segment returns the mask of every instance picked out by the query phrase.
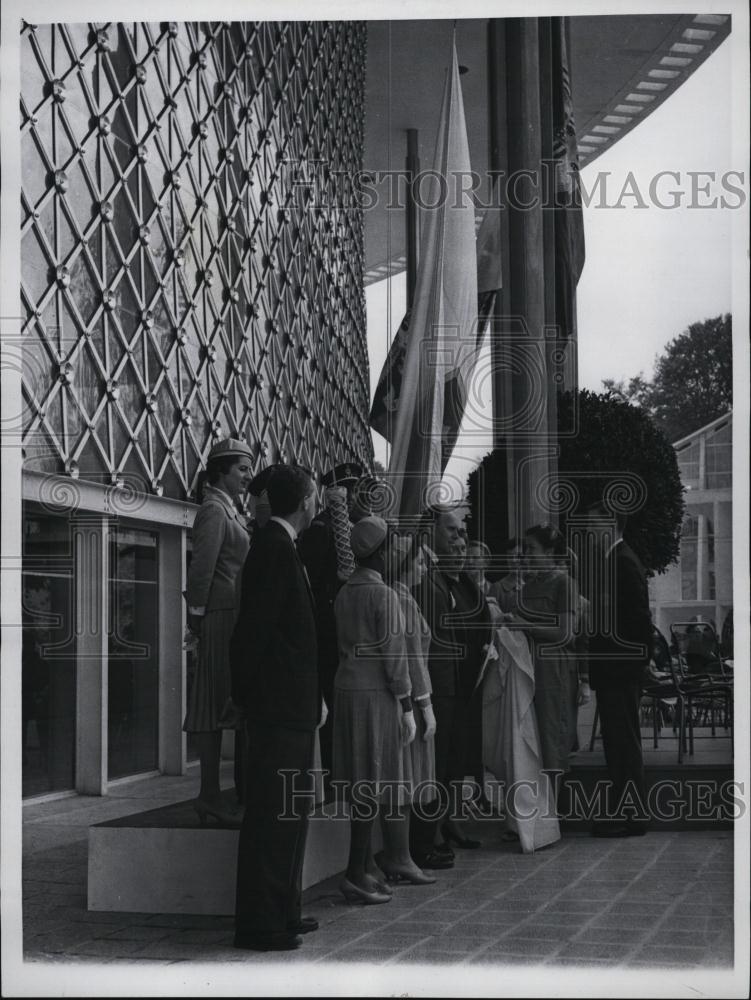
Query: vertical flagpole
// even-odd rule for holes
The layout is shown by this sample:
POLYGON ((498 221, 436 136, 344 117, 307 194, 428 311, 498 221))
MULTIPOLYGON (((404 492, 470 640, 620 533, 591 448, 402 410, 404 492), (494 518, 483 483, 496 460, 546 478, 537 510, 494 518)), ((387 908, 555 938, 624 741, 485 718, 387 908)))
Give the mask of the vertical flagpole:
POLYGON ((406 130, 407 134, 406 179, 406 259, 407 265, 406 272, 406 309, 409 310, 413 304, 417 273, 419 238, 419 221, 415 189, 420 167, 418 139, 419 134, 417 129, 411 128, 406 130))

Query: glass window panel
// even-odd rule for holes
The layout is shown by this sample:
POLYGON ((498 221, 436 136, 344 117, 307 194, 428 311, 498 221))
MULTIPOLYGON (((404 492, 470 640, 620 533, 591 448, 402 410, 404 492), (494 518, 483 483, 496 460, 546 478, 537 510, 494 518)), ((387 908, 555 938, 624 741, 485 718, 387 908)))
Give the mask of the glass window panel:
POLYGON ((158 569, 158 537, 156 533, 117 526, 110 534, 110 628, 108 672, 108 777, 112 779, 155 769, 158 765, 158 652, 159 630, 158 569))
POLYGON ((23 635, 22 640, 22 793, 25 797, 74 788, 75 780, 76 672, 73 633, 73 580, 68 518, 40 514, 26 503, 23 511, 24 565, 22 580, 23 635))

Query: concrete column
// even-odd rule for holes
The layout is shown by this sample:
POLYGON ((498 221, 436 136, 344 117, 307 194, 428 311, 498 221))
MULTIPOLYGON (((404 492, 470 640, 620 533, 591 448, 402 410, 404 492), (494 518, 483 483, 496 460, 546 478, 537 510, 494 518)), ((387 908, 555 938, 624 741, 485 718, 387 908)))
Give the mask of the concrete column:
POLYGON ((553 231, 543 214, 544 187, 541 161, 553 149, 549 109, 551 84, 549 20, 533 18, 512 18, 502 21, 492 20, 489 27, 489 94, 491 150, 491 169, 510 177, 524 178, 512 192, 504 191, 505 179, 500 187, 506 231, 502 244, 504 286, 497 302, 494 323, 494 416, 497 446, 507 448, 508 461, 509 533, 518 534, 531 524, 541 520, 556 521, 556 517, 537 496, 537 485, 555 471, 554 427, 555 421, 554 393, 549 376, 545 327, 553 322, 554 289, 545 285, 555 277, 545 271, 554 264, 549 250, 553 231))
POLYGON ((166 774, 177 775, 185 773, 186 761, 186 742, 182 727, 186 706, 185 673, 185 652, 182 647, 186 623, 186 606, 182 593, 186 584, 186 561, 185 530, 174 525, 161 529, 159 537, 159 615, 162 626, 159 632, 159 770, 166 774))
POLYGON ((107 790, 107 775, 108 667, 109 521, 98 514, 82 514, 71 518, 72 546, 75 563, 75 608, 74 631, 76 646, 76 711, 77 719, 75 788, 80 794, 103 795, 107 790))

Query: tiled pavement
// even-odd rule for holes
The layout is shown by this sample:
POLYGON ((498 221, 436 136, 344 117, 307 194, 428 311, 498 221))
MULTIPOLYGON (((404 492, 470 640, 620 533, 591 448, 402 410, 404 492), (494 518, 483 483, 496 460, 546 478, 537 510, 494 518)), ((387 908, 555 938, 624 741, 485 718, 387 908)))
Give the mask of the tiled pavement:
MULTIPOLYGON (((438 966, 539 965, 553 967, 705 969, 733 965, 733 837, 729 830, 658 833, 626 840, 595 840, 583 834, 566 834, 560 843, 529 857, 499 842, 497 824, 490 822, 477 829, 484 846, 476 851, 458 851, 455 869, 437 873, 437 884, 427 887, 398 886, 390 904, 368 907, 346 905, 338 892, 336 878, 307 890, 305 911, 320 918, 320 931, 307 936, 300 951, 273 956, 283 963, 367 963, 390 966, 416 962, 438 966)), ((189 796, 189 779, 160 779, 124 786, 106 800, 69 799, 25 808, 24 909, 24 955, 27 962, 149 963, 153 966, 197 962, 267 963, 270 956, 233 949, 231 917, 88 912, 86 908, 86 834, 87 824, 189 796)))

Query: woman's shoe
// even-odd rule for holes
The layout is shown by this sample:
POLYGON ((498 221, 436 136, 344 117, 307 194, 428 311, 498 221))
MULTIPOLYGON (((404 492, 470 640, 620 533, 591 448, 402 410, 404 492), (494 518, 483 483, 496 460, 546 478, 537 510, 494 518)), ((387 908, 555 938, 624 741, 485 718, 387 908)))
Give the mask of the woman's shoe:
POLYGON ((192 803, 197 814, 202 827, 206 826, 208 817, 210 816, 217 820, 220 825, 234 829, 239 829, 242 822, 242 816, 237 814, 226 811, 221 805, 218 806, 198 798, 192 803))
POLYGON ((340 885, 340 890, 348 903, 352 903, 361 902, 367 905, 386 903, 391 901, 391 895, 377 891, 369 892, 357 886, 345 877, 340 885))
POLYGON ((442 827, 442 833, 447 844, 454 843, 459 847, 465 849, 476 849, 481 847, 481 842, 473 839, 463 837, 452 829, 448 824, 444 823, 442 827))
POLYGON ((416 865, 410 866, 403 866, 381 861, 379 863, 388 878, 395 882, 401 882, 414 885, 424 885, 433 884, 437 881, 435 877, 426 873, 416 865))

